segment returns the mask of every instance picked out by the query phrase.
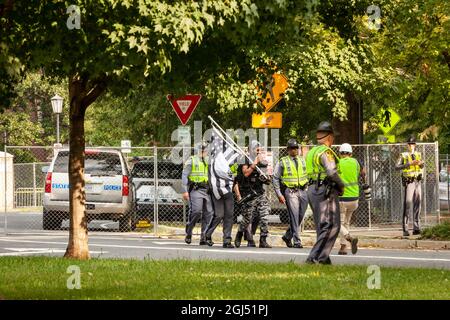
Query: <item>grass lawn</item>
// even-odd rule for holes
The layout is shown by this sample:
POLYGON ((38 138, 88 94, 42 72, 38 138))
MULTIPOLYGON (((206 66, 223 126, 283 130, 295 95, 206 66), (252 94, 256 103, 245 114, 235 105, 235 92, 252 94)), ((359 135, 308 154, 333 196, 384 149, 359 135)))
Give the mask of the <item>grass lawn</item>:
POLYGON ((277 264, 203 260, 199 261, 179 260, 160 261, 144 260, 123 260, 93 259, 89 261, 76 261, 58 258, 42 257, 1 257, 0 262, 0 299, 450 299, 450 270, 396 268, 381 267, 381 289, 367 289, 367 266, 316 266, 287 263, 277 264), (71 265, 78 265, 81 271, 81 289, 68 290, 66 285, 69 274, 66 269, 71 265))

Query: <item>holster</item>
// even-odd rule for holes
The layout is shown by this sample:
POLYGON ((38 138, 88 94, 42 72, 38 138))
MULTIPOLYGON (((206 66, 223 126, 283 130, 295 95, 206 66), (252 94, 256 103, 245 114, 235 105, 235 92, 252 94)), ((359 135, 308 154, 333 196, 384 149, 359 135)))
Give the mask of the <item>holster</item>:
POLYGON ((209 186, 208 183, 203 183, 204 182, 200 183, 190 183, 189 186, 189 192, 193 191, 191 190, 206 189, 207 191, 209 190, 209 186))
MULTIPOLYGON (((406 186, 411 183, 415 181, 416 179, 416 178, 412 177, 402 177, 402 185, 405 186, 406 186)), ((421 174, 417 179, 417 181, 420 181, 421 179, 421 174)))

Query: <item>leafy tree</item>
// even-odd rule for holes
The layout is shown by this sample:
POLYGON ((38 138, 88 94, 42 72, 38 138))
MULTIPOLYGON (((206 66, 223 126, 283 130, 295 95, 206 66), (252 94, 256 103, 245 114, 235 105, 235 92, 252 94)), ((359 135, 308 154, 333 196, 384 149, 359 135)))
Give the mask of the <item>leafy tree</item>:
MULTIPOLYGON (((50 145, 56 142, 56 121, 51 104, 51 98, 56 94, 60 95, 64 99, 63 112, 60 116, 61 136, 61 142, 66 143, 68 139, 69 117, 67 86, 67 81, 58 77, 52 78, 45 76, 43 70, 25 73, 21 81, 16 84, 13 92, 14 94, 9 110, 29 113, 33 121, 39 124, 43 129, 40 139, 44 145, 50 145)), ((24 145, 31 145, 31 140, 29 142, 24 145)))
MULTIPOLYGON (((372 88, 365 97, 370 107, 368 114, 375 117, 380 107, 392 107, 401 115, 402 120, 395 130, 396 135, 406 136, 412 133, 419 133, 423 139, 433 141, 439 136, 440 143, 448 143, 450 139, 450 105, 449 101, 450 85, 450 61, 448 57, 448 44, 450 40, 450 5, 447 1, 433 0, 428 1, 396 0, 386 0, 379 3, 382 10, 382 28, 377 32, 364 32, 371 50, 374 66, 371 76, 372 88)), ((375 134, 380 131, 371 131, 375 134)))
MULTIPOLYGON (((28 113, 22 112, 17 112, 7 111, 0 114, 0 130, 1 136, 0 146, 1 150, 4 150, 5 142, 9 145, 20 146, 24 145, 41 144, 42 142, 41 135, 42 137, 43 129, 39 123, 34 123, 31 119, 28 113), (7 137, 3 137, 5 133, 7 137)), ((15 149, 15 154, 19 162, 31 162, 37 160, 33 154, 27 150, 19 150, 15 149)))
POLYGON ((106 0, 100 1, 80 1, 70 1, 80 8, 81 20, 81 28, 68 29, 73 17, 67 21, 66 11, 69 6, 68 2, 43 1, 39 2, 14 1, 8 18, 13 27, 10 31, 22 40, 20 57, 27 67, 39 67, 45 69, 46 74, 68 79, 70 132, 69 137, 70 148, 69 167, 70 201, 70 230, 69 243, 65 256, 82 259, 90 258, 87 243, 87 223, 84 210, 84 150, 85 144, 84 121, 87 108, 108 88, 117 93, 125 93, 130 87, 146 78, 150 81, 158 81, 162 74, 170 70, 172 57, 188 52, 190 47, 201 42, 205 33, 213 28, 220 27, 228 21, 241 18, 241 8, 248 5, 251 1, 205 1, 201 3, 194 1, 106 0))
POLYGON ((9 106, 10 100, 13 95, 13 88, 15 83, 19 81, 22 65, 14 52, 13 48, 10 44, 18 40, 13 36, 15 35, 10 32, 12 27, 10 21, 8 18, 11 13, 13 6, 13 0, 5 0, 0 3, 0 30, 3 30, 0 33, 0 110, 1 110, 9 106))

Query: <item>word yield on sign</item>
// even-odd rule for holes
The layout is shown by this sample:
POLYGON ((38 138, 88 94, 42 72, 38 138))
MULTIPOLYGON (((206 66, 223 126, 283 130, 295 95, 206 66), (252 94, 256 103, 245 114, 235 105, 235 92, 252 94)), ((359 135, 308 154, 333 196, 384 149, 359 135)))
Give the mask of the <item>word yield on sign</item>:
POLYGON ((182 124, 185 125, 188 121, 193 112, 197 106, 202 96, 198 94, 191 95, 189 94, 175 99, 172 95, 168 94, 167 98, 182 124))

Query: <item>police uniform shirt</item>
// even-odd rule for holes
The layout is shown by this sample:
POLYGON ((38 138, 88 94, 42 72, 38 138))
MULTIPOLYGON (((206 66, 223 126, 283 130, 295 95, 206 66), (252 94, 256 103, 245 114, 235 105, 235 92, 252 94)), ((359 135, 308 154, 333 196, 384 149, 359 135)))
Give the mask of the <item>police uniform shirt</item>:
MULTIPOLYGON (((395 167, 398 170, 402 170, 410 167, 411 166, 408 162, 405 164, 404 165, 403 160, 404 162, 403 157, 401 153, 400 156, 395 167)), ((425 167, 424 166, 423 162, 419 167, 421 168, 425 167)), ((410 153, 412 152, 407 152, 407 153, 412 155, 412 158, 414 158, 413 154, 410 153)))
MULTIPOLYGON (((192 170, 192 157, 190 157, 186 162, 183 169, 182 174, 182 189, 183 193, 189 192, 189 175, 191 174, 192 170)), ((200 158, 201 160, 205 161, 204 159, 200 158)))
MULTIPOLYGON (((281 189, 281 178, 283 174, 284 170, 284 165, 282 161, 280 160, 276 165, 273 172, 273 177, 272 182, 276 193, 278 197, 282 196, 281 189)), ((298 161, 297 157, 295 157, 289 156, 294 163, 296 168, 298 168, 298 161)))
POLYGON ((323 167, 325 168, 328 179, 329 179, 334 182, 339 186, 339 189, 343 190, 344 186, 344 184, 342 180, 339 176, 338 174, 337 167, 334 155, 333 155, 332 151, 328 150, 327 151, 323 153, 320 157, 320 161, 323 167))

